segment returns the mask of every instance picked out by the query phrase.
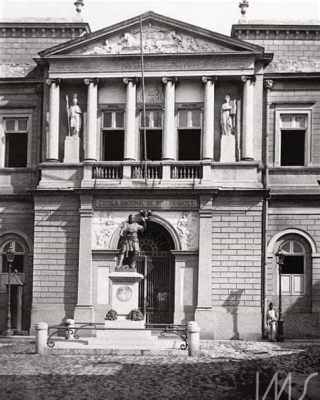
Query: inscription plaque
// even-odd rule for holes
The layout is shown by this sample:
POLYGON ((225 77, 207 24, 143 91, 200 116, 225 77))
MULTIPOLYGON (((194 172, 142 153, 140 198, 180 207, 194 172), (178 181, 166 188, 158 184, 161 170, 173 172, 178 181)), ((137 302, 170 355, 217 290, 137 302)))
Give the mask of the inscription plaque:
POLYGON ((115 198, 110 198, 106 199, 95 199, 95 208, 98 209, 138 209, 142 209, 144 208, 151 209, 170 210, 168 209, 185 210, 191 210, 198 209, 198 203, 197 199, 137 199, 115 198))

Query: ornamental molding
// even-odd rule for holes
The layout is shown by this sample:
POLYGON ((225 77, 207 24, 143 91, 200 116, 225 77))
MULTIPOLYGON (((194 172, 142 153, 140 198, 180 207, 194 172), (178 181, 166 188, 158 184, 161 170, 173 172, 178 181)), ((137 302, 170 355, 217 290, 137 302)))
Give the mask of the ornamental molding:
MULTIPOLYGON (((206 52, 223 52, 230 51, 230 49, 208 40, 192 36, 181 31, 162 26, 153 23, 149 23, 142 28, 142 38, 143 50, 145 54, 166 53, 183 53, 206 52)), ((71 54, 95 55, 118 54, 131 54, 140 53, 140 29, 134 29, 122 32, 115 36, 106 38, 85 47, 85 49, 77 49, 71 54)))

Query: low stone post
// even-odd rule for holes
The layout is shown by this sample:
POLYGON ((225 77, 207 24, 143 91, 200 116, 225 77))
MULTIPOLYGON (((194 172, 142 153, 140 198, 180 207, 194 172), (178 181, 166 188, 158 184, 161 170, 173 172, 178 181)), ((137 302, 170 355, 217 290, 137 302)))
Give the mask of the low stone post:
POLYGON ((35 325, 36 335, 36 353, 40 355, 44 355, 46 352, 47 348, 48 328, 48 324, 44 322, 40 322, 35 325))
POLYGON ((200 328, 198 324, 194 321, 189 321, 187 325, 188 345, 188 355, 191 356, 195 356, 199 355, 200 347, 200 328))

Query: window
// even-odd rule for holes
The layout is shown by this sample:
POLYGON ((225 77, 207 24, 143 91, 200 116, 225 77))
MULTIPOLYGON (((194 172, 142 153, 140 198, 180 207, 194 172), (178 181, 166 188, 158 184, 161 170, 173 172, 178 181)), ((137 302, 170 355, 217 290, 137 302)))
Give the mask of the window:
POLYGON ((104 161, 119 161, 123 160, 124 154, 124 110, 118 110, 116 111, 104 111, 102 121, 102 130, 103 152, 102 157, 104 161))
MULTIPOLYGON (((154 109, 152 110, 146 110, 145 120, 146 142, 146 155, 147 159, 152 161, 161 160, 162 156, 162 127, 163 121, 162 110, 158 109, 154 109)), ((144 159, 145 155, 144 146, 144 119, 141 111, 140 118, 140 127, 141 159, 144 159)))
POLYGON ((310 138, 311 110, 301 108, 299 109, 281 109, 276 110, 276 126, 275 155, 275 165, 290 167, 299 166, 308 166, 310 159, 310 138))
POLYGON ((201 156, 201 133, 202 117, 200 109, 193 109, 191 110, 185 109, 178 111, 178 124, 179 156, 179 160, 200 160, 201 156))
POLYGON ((24 266, 25 252, 24 247, 17 241, 11 240, 5 242, 1 249, 1 257, 0 264, 1 262, 1 267, 0 271, 3 273, 8 273, 9 271, 9 265, 8 265, 6 253, 9 248, 12 242, 13 250, 15 254, 14 260, 11 267, 11 272, 17 271, 19 273, 23 273, 24 271, 24 266))
POLYGON ((15 118, 5 117, 3 123, 4 121, 5 145, 5 160, 4 167, 27 167, 28 141, 28 117, 23 117, 15 118))
POLYGON ((305 250, 301 243, 295 240, 288 240, 284 242, 280 247, 284 254, 284 263, 282 267, 281 280, 282 294, 287 295, 300 295, 304 294, 305 290, 305 259, 306 257, 305 250))

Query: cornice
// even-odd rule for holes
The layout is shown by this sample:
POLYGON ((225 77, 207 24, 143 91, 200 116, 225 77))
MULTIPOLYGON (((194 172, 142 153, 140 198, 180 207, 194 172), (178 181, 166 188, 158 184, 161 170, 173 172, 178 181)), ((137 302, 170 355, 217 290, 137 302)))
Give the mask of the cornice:
POLYGON ((288 25, 284 24, 280 25, 276 24, 240 24, 238 25, 233 25, 232 27, 231 36, 238 39, 243 40, 320 40, 320 25, 304 25, 300 24, 294 25, 288 25))
POLYGON ((30 39, 35 38, 58 38, 72 39, 90 33, 90 26, 86 23, 77 23, 71 22, 73 23, 0 23, 0 38, 26 38, 30 39))

